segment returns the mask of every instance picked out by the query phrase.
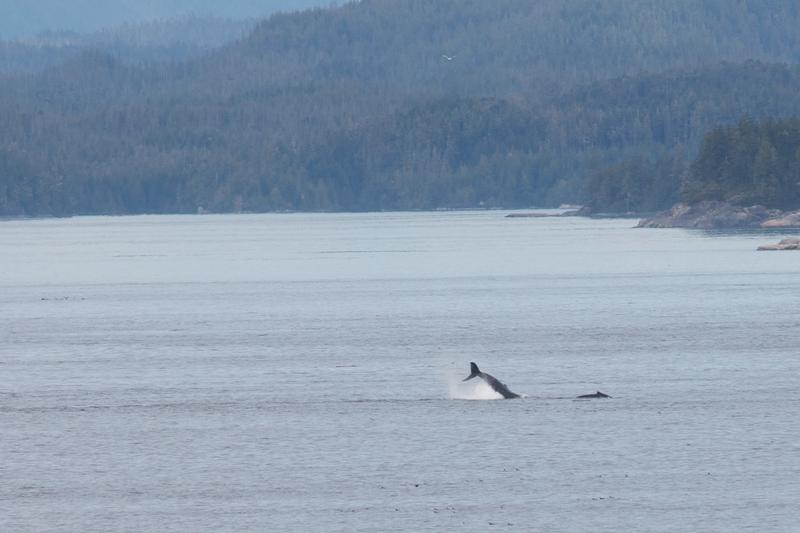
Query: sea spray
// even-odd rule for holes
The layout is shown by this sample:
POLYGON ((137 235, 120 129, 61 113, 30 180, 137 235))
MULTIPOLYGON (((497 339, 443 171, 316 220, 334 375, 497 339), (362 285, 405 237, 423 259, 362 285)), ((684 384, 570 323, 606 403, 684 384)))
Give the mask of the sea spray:
POLYGON ((448 396, 450 399, 473 400, 492 400, 503 399, 502 395, 492 389, 486 382, 481 379, 476 379, 464 383, 463 378, 467 376, 463 372, 453 368, 446 370, 445 377, 448 389, 448 396))

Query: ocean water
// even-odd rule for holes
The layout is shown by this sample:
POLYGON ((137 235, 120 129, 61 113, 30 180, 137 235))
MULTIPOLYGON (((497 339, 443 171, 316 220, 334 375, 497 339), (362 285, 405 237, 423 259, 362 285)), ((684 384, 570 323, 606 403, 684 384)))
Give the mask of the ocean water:
POLYGON ((632 229, 635 221, 570 218, 504 219, 504 211, 419 213, 100 217, 0 222, 0 532, 384 531, 743 531, 800 532, 800 253, 754 251, 789 234, 632 229), (489 398, 492 392, 460 383, 473 360, 526 399, 476 402, 458 398, 489 398), (573 397, 600 389, 612 399, 581 401, 573 397))

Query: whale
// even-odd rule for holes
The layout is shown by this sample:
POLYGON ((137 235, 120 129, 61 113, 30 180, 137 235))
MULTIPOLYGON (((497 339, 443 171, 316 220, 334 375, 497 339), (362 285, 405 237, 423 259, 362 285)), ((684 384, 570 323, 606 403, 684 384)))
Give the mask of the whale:
POLYGON ((597 393, 581 395, 576 397, 578 399, 585 399, 606 398, 611 398, 611 396, 599 391, 595 392, 597 393))
POLYGON ((506 399, 511 399, 520 398, 520 395, 513 392, 504 384, 491 375, 481 371, 475 362, 471 362, 470 364, 471 374, 462 381, 467 381, 477 377, 479 377, 485 381, 494 391, 502 395, 506 399))

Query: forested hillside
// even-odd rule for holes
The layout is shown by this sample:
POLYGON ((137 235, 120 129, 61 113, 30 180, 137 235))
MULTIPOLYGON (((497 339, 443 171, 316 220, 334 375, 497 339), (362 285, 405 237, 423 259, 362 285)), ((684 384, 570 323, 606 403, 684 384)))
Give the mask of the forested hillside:
POLYGON ((800 60, 800 5, 793 0, 756 1, 700 0, 569 0, 492 0, 366 0, 331 11, 314 11, 272 18, 260 25, 249 39, 230 53, 217 56, 235 67, 242 58, 268 64, 273 75, 320 81, 346 79, 381 82, 416 90, 433 88, 460 94, 494 96, 523 92, 529 97, 551 96, 586 82, 667 69, 750 60, 796 63, 800 60), (442 54, 454 59, 443 60, 442 54))
POLYGON ((336 210, 545 205, 599 198, 598 204, 623 210, 662 205, 676 198, 682 173, 706 133, 718 125, 737 123, 745 114, 758 119, 800 115, 800 70, 792 65, 800 59, 800 16, 796 2, 730 2, 719 0, 665 2, 474 0, 366 0, 338 8, 275 16, 259 24, 247 38, 183 64, 135 66, 98 52, 81 55, 38 75, 18 76, 0 83, 0 215, 258 210, 336 210), (629 176, 621 189, 613 176, 629 176))
POLYGON ((697 202, 705 200, 723 200, 744 205, 759 204, 780 208, 797 207, 800 203, 800 119, 757 122, 747 119, 736 125, 714 129, 706 136, 683 184, 683 195, 688 202, 697 202))

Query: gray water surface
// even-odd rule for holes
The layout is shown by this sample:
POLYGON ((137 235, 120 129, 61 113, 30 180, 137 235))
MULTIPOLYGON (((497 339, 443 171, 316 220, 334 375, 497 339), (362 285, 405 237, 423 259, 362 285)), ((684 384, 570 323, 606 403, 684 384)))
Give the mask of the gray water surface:
POLYGON ((503 212, 434 213, 102 217, 0 222, 0 532, 376 531, 800 531, 800 353, 800 253, 755 253, 756 245, 779 240, 784 234, 711 234, 698 231, 631 229, 634 221, 568 218, 506 219, 503 212), (529 398, 509 401, 449 400, 451 382, 466 376, 471 360, 529 398), (613 399, 577 402, 572 397, 600 389, 613 399))

